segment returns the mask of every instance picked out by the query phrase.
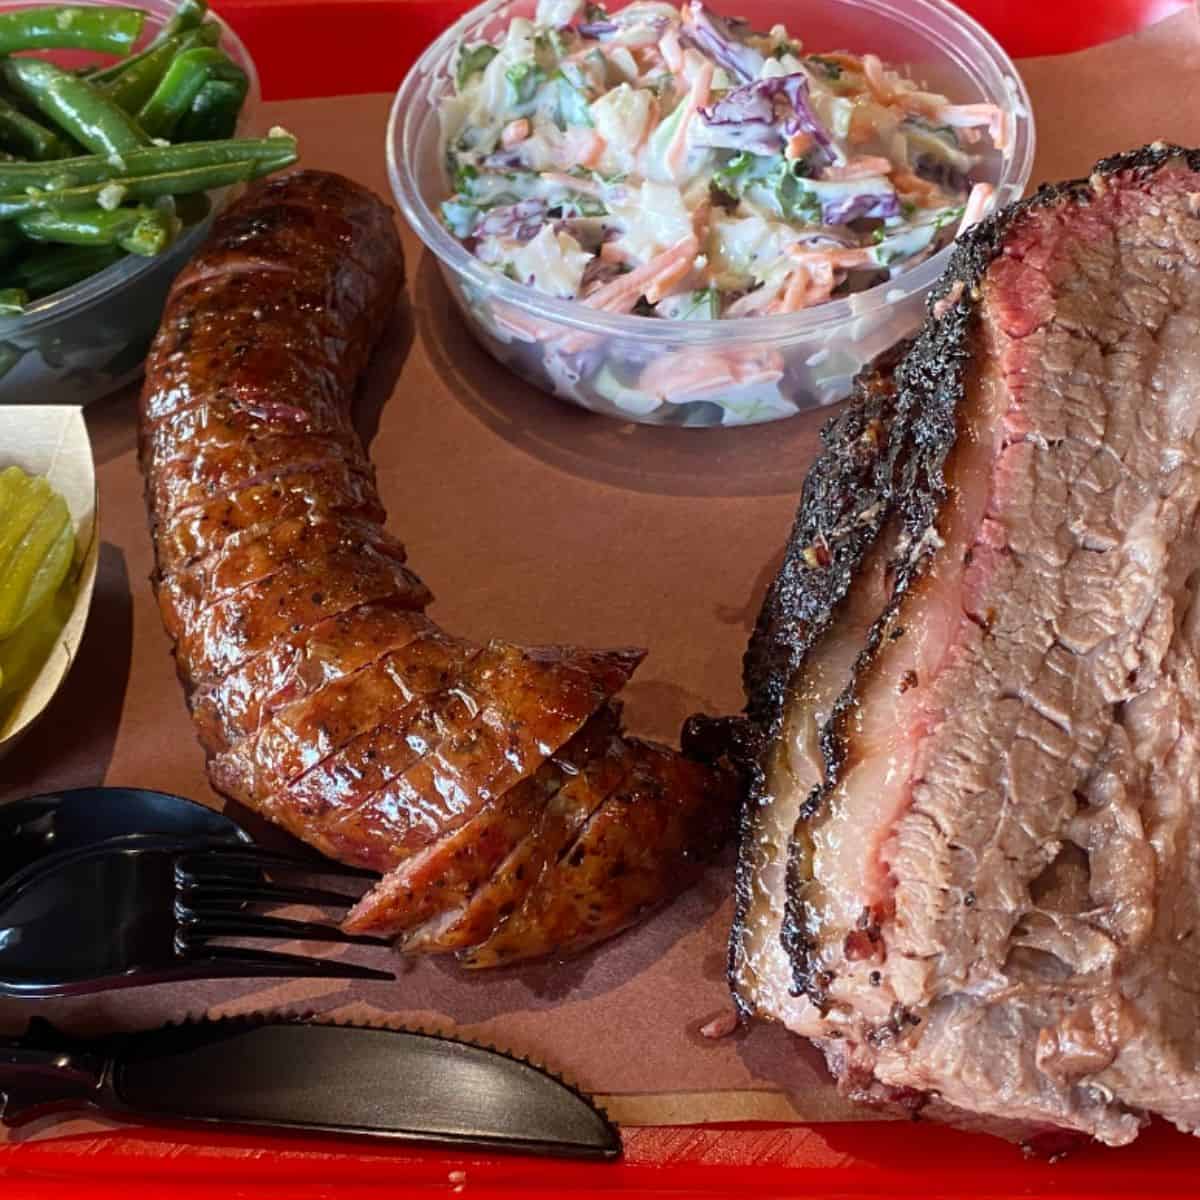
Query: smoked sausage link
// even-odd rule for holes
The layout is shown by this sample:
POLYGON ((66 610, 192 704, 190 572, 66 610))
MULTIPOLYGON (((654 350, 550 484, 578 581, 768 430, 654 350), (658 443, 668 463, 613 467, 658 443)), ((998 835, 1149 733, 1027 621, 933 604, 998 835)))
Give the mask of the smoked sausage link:
POLYGON ((211 237, 174 283, 148 363, 140 407, 139 446, 156 559, 156 594, 215 788, 276 822, 332 858, 379 871, 385 878, 349 915, 347 928, 398 937, 412 953, 458 952, 468 966, 488 966, 577 950, 618 932, 690 884, 729 833, 735 798, 730 779, 679 754, 623 735, 615 697, 642 658, 642 651, 475 644, 445 632, 424 614, 432 594, 407 566, 402 543, 386 531, 372 468, 351 423, 351 399, 404 281, 401 245, 388 208, 369 191, 337 175, 305 170, 255 186, 217 220, 211 237))

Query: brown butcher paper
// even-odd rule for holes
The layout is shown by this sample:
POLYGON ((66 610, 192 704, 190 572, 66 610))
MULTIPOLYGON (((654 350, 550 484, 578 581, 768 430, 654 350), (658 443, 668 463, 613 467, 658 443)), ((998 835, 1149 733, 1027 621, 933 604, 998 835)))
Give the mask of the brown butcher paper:
MULTIPOLYGON (((430 255, 405 231, 410 276, 406 299, 370 377, 366 401, 372 453, 392 528, 407 542, 412 564, 438 597, 430 614, 451 631, 479 640, 497 636, 527 644, 567 641, 597 646, 645 645, 651 652, 624 695, 632 731, 673 741, 690 712, 733 712, 741 706, 740 659, 764 590, 776 567, 825 412, 746 430, 697 431, 620 425, 537 394, 496 365, 476 346, 454 309, 430 255)), ((724 976, 732 854, 676 904, 617 941, 568 964, 470 975, 443 961, 400 962, 381 950, 320 946, 310 950, 396 966, 396 983, 292 981, 167 986, 37 1004, 36 1011, 80 1031, 149 1026, 192 1012, 237 1013, 280 1007, 354 1018, 423 1024, 485 1040, 547 1062, 605 1099, 614 1117, 631 1124, 741 1120, 846 1120, 868 1116, 836 1095, 812 1050, 775 1027, 759 1025, 716 1041, 701 1036, 701 1027, 730 1008, 724 976)), ((58 788, 105 782, 163 789, 215 804, 148 581, 152 562, 137 464, 134 396, 128 391, 87 410, 101 500, 103 542, 93 612, 75 669, 40 725, 0 766, 0 801, 58 788)), ((1091 51, 1020 64, 1034 101, 1039 143, 1034 182, 1085 173, 1095 158, 1158 138, 1200 145, 1200 35, 1191 10, 1138 35, 1091 51)), ((343 172, 388 195, 383 149, 388 96, 268 104, 263 118, 299 135, 305 165, 343 172)), ((0 1031, 17 1032, 31 1013, 29 1004, 0 1000, 0 1031)), ((47 1121, 14 1136, 37 1136, 94 1126, 47 1121)))

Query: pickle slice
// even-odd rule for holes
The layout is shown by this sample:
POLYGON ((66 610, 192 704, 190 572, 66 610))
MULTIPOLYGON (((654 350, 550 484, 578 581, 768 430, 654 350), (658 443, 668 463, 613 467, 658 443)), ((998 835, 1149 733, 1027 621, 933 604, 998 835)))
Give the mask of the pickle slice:
POLYGON ((25 536, 34 519, 53 493, 46 480, 27 476, 20 468, 11 467, 0 473, 0 581, 2 581, 4 566, 13 550, 25 536))
POLYGON ((0 525, 3 525, 7 514, 16 503, 18 496, 23 493, 26 487, 28 477, 18 468, 14 466, 0 471, 0 525))
POLYGON ((8 637, 58 590, 70 569, 75 547, 74 529, 65 501, 42 480, 29 480, 25 493, 10 512, 4 515, 5 528, 0 529, 0 638, 8 637), (19 538, 14 538, 12 528, 23 528, 19 538))
POLYGON ((0 641, 0 726, 3 726, 7 713, 33 682, 52 652, 70 614, 75 590, 67 585, 30 616, 20 629, 9 638, 0 641))

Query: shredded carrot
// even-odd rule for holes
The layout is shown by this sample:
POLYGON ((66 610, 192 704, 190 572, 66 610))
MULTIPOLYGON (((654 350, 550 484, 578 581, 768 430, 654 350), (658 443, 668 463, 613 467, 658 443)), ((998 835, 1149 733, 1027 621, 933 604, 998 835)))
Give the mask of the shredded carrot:
POLYGON ((502 329, 523 341, 528 342, 544 341, 558 333, 556 328, 527 315, 508 305, 496 301, 492 307, 492 314, 496 322, 502 329))
POLYGON ((664 274, 675 270, 680 262, 692 263, 698 251, 698 239, 694 235, 689 235, 634 270, 602 285, 584 297, 582 302, 590 307, 611 312, 629 311, 651 283, 664 274))
POLYGON ((726 315, 730 317, 742 317, 758 315, 763 315, 777 300, 779 293, 779 287, 771 288, 764 286, 748 293, 730 304, 726 311, 726 315))
POLYGON ((565 169, 578 164, 592 169, 599 163, 606 149, 606 141, 592 129, 571 126, 563 135, 562 152, 567 161, 561 164, 565 169))
POLYGON ((851 111, 847 135, 847 141, 853 145, 859 145, 874 141, 878 135, 876 119, 871 113, 875 106, 869 103, 856 103, 851 111))
POLYGON ((785 149, 785 157, 789 160, 795 160, 800 158, 810 150, 814 144, 814 140, 810 134, 803 132, 799 132, 789 136, 785 149))
POLYGON ((849 160, 845 165, 826 167, 822 174, 822 179, 835 180, 852 180, 872 176, 889 174, 894 166, 888 159, 877 156, 862 156, 849 160))
MULTIPOLYGON (((699 247, 698 239, 693 235, 689 235, 634 270, 597 287, 581 298, 583 304, 597 310, 618 313, 631 311, 641 295, 661 297, 691 270, 699 247)), ((557 339, 554 344, 565 353, 575 353, 593 344, 598 335, 576 332, 557 339)))
POLYGON ((779 284, 761 287, 736 300, 727 310, 727 316, 740 317, 794 312, 827 301, 838 281, 837 272, 860 266, 870 265, 872 261, 869 248, 807 248, 798 243, 787 247, 787 255, 795 264, 779 284))
POLYGON ((501 135, 501 145, 505 148, 509 148, 529 138, 531 131, 531 125, 528 119, 522 117, 509 122, 503 129, 501 135))
POLYGON ((988 183, 976 183, 972 188, 967 200, 957 234, 960 235, 981 219, 988 205, 995 192, 994 186, 988 183))
POLYGON ((632 53, 634 59, 643 75, 663 64, 663 56, 658 46, 651 44, 633 48, 632 53))
POLYGON ((919 115, 933 121, 938 110, 945 105, 945 98, 931 93, 914 90, 898 92, 893 102, 895 106, 905 113, 919 115))
POLYGON ((641 133, 637 140, 634 152, 635 160, 639 161, 640 170, 640 157, 646 146, 652 133, 658 122, 660 108, 658 98, 653 96, 647 110, 647 117, 641 133))
POLYGON ((791 274, 782 295, 775 304, 771 306, 771 311, 778 313, 790 313, 798 311, 808 306, 807 298, 811 289, 811 282, 807 271, 802 267, 798 267, 791 274))
POLYGON ((787 250, 788 256, 797 262, 811 267, 815 264, 828 263, 831 268, 845 269, 872 264, 871 252, 869 248, 827 248, 817 249, 807 248, 799 244, 793 244, 787 250))
POLYGON ((545 340, 550 341, 555 349, 564 354, 577 354, 604 341, 604 335, 579 331, 560 336, 556 330, 554 336, 545 340))
MULTIPOLYGON (((976 127, 986 126, 993 145, 1001 152, 1008 146, 1011 136, 1009 115, 997 105, 982 103, 960 105, 946 104, 943 98, 934 94, 920 91, 889 76, 877 55, 866 54, 861 61, 870 94, 878 103, 899 108, 906 112, 924 116, 933 121, 963 130, 963 139, 969 141, 977 139, 976 127)), ((851 141, 864 140, 856 137, 852 118, 851 141)))
POLYGON ((711 61, 703 60, 702 64, 695 72, 688 95, 683 101, 684 111, 664 157, 665 164, 672 177, 677 178, 681 172, 686 160, 688 125, 700 108, 707 102, 714 73, 714 67, 711 61))
POLYGON ((873 54, 863 54, 862 59, 862 67, 868 88, 875 99, 885 105, 891 104, 896 96, 896 88, 888 78, 880 58, 873 54))
POLYGON ((681 351, 662 356, 643 369, 638 381, 639 389, 670 399, 723 387, 776 381, 782 376, 784 364, 780 355, 773 351, 715 351, 707 352, 681 351))
POLYGON ((1004 150, 1009 143, 1010 135, 1008 114, 997 105, 984 103, 959 105, 942 105, 932 115, 933 119, 952 127, 966 130, 979 126, 986 126, 991 140, 997 150, 1004 150))
POLYGON ((668 294, 686 278, 693 268, 693 258, 686 258, 666 269, 656 278, 647 285, 644 293, 648 303, 655 304, 668 294))
POLYGON ((790 313, 825 302, 830 298, 838 280, 832 255, 819 252, 808 252, 803 257, 796 255, 798 260, 779 299, 767 308, 768 314, 790 313))
POLYGON ((860 57, 848 52, 838 51, 822 51, 819 56, 821 59, 858 73, 863 73, 864 69, 863 61, 860 57))
POLYGON ((933 207, 941 204, 944 199, 940 188, 932 182, 922 178, 909 171, 897 171, 891 178, 898 194, 904 199, 918 204, 923 207, 933 207))
POLYGON ((681 72, 684 64, 683 52, 679 37, 673 28, 669 28, 660 40, 659 45, 663 59, 670 70, 675 73, 681 72))

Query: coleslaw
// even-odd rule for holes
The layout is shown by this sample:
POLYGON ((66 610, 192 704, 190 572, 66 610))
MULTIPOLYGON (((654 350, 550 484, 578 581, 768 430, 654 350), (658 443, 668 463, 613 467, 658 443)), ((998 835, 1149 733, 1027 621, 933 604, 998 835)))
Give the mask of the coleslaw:
MULTIPOLYGON (((602 311, 672 321, 705 321, 794 313, 883 283, 928 257, 989 209, 994 188, 972 176, 983 137, 1002 153, 1011 140, 1011 118, 995 104, 954 104, 891 69, 871 54, 810 50, 779 24, 763 33, 690 0, 678 8, 658 0, 639 0, 615 12, 582 0, 539 0, 534 19, 514 18, 496 41, 463 42, 457 50, 453 92, 442 99, 439 112, 448 193, 440 219, 468 251, 491 269, 544 294, 602 311)), ((485 323, 502 342, 539 343, 556 390, 593 389, 605 404, 641 417, 664 405, 733 392, 756 397, 750 417, 730 406, 726 424, 781 415, 791 404, 772 385, 782 374, 779 363, 655 360, 615 370, 592 335, 574 333, 499 303, 490 305, 485 323)))

